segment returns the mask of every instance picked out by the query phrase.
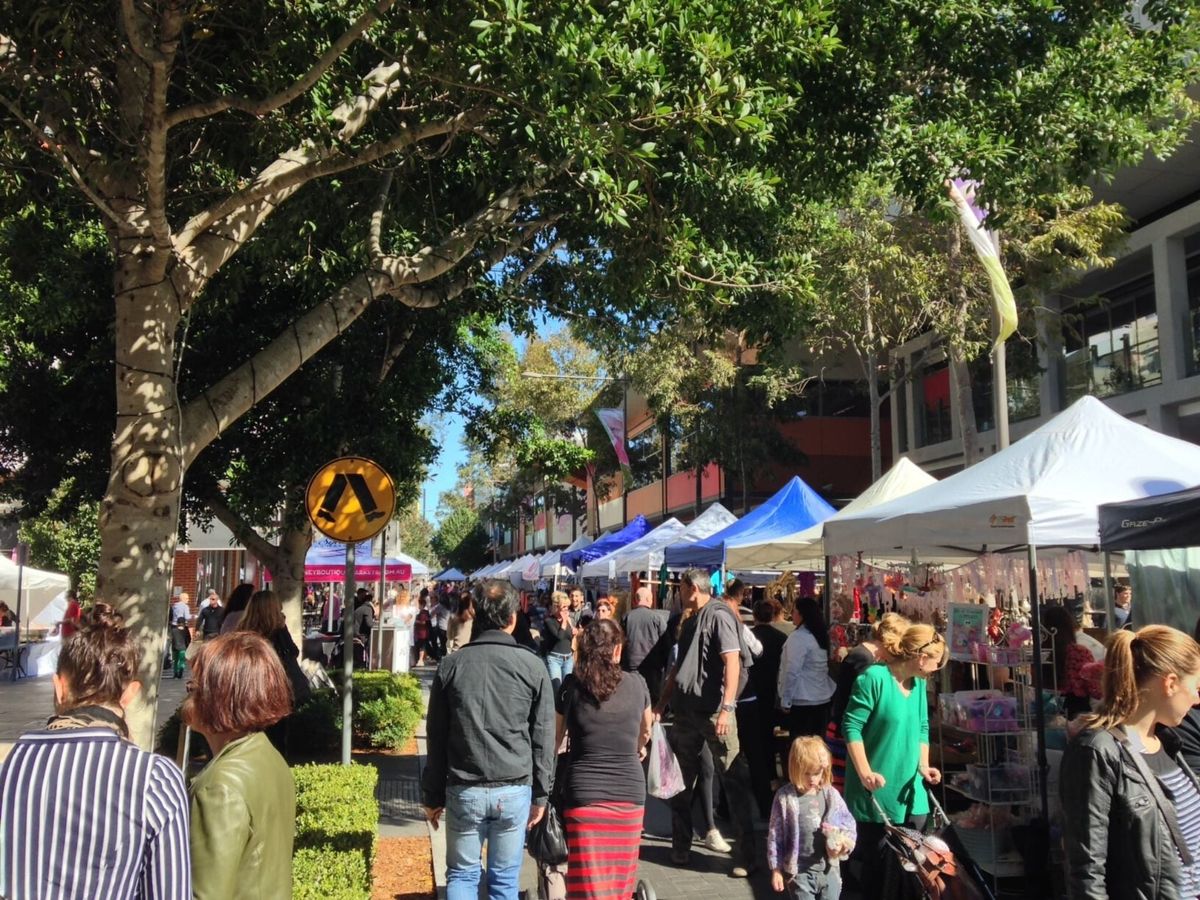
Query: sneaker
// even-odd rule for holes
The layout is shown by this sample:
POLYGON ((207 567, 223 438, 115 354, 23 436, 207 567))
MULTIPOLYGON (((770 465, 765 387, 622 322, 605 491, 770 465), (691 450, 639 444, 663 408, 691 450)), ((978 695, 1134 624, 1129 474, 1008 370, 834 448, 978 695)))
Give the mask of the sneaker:
POLYGON ((750 866, 738 864, 733 866, 730 872, 730 877, 742 879, 750 877, 757 870, 757 866, 750 866))
POLYGON ((704 846, 713 851, 719 853, 729 853, 733 847, 725 840, 718 830, 714 828, 705 835, 703 842, 704 846))
POLYGON ((690 852, 686 850, 675 850, 673 849, 670 854, 670 860, 673 865, 680 866, 687 866, 690 862, 690 852))

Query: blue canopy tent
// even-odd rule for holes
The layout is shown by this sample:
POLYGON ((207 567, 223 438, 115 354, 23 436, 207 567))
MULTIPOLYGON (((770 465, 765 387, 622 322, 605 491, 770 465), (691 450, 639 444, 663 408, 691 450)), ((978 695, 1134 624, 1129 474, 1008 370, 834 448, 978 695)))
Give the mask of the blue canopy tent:
POLYGON ((559 563, 573 569, 583 562, 587 562, 608 554, 627 545, 647 534, 651 530, 645 516, 639 515, 621 530, 580 549, 563 553, 559 563))
POLYGON ((461 582, 466 580, 466 575, 456 568, 452 567, 445 570, 432 578, 433 581, 440 582, 461 582))
POLYGON ((834 514, 835 510, 803 481, 795 475, 789 482, 764 503, 731 525, 705 539, 692 543, 675 544, 665 549, 665 561, 667 566, 674 569, 690 567, 715 568, 724 565, 727 548, 746 544, 753 544, 782 537, 820 522, 834 514))

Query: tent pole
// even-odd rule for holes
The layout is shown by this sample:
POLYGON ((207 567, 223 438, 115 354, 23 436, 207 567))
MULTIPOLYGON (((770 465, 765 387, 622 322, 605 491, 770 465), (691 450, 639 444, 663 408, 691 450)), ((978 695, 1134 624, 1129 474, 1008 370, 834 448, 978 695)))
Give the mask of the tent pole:
POLYGON ((824 599, 824 610, 825 620, 827 627, 831 625, 832 583, 832 558, 827 555, 824 558, 824 574, 825 578, 824 599))
POLYGON ((351 764, 352 706, 354 647, 354 617, 352 607, 356 581, 356 546, 352 541, 345 544, 344 592, 342 614, 343 638, 342 734, 341 751, 341 764, 347 766, 351 764))
POLYGON ((1035 547, 1031 543, 1028 547, 1028 556, 1032 644, 1032 679, 1034 691, 1034 704, 1037 746, 1038 783, 1043 820, 1049 824, 1048 786, 1047 781, 1049 769, 1046 752, 1046 728, 1043 695, 1041 608, 1037 573, 1037 559, 1035 547))
POLYGON ((1112 573, 1111 551, 1103 551, 1104 577, 1105 613, 1106 630, 1111 632, 1116 630, 1115 600, 1112 573))
MULTIPOLYGON (((16 593, 16 625, 14 629, 15 651, 15 658, 12 668, 12 681, 18 681, 18 674, 21 669, 22 648, 21 627, 23 619, 27 618, 23 603, 23 574, 26 558, 28 545, 20 542, 17 545, 17 557, 18 567, 16 593)), ((29 629, 28 622, 25 622, 26 636, 28 637, 29 629)))

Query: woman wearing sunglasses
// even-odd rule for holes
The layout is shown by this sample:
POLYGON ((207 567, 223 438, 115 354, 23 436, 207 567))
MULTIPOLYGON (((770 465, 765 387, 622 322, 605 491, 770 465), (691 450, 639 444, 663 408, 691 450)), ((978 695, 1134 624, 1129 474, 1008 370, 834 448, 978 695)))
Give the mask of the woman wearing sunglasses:
POLYGON ((854 854, 861 864, 861 895, 874 898, 884 897, 884 864, 890 857, 884 847, 884 825, 872 799, 876 800, 891 822, 921 829, 930 808, 922 780, 937 785, 942 773, 929 765, 928 704, 925 679, 943 666, 948 652, 945 640, 929 624, 915 624, 901 632, 882 635, 883 648, 892 661, 868 667, 855 681, 842 720, 849 764, 846 773, 845 799, 858 825, 858 841, 854 854))

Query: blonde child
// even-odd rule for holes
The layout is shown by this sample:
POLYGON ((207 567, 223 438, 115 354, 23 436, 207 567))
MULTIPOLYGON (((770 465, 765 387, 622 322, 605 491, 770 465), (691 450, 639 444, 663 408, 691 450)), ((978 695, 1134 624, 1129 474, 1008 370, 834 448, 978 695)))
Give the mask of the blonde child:
POLYGON ((838 900, 841 888, 840 861, 849 856, 856 840, 856 825, 842 797, 831 785, 832 756, 822 739, 810 736, 796 739, 791 746, 788 762, 789 783, 777 790, 771 809, 767 846, 768 865, 772 872, 772 889, 781 893, 786 886, 790 897, 796 900, 838 900))

